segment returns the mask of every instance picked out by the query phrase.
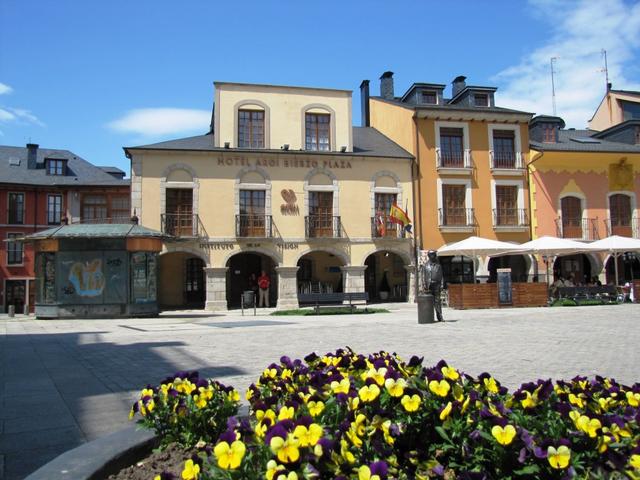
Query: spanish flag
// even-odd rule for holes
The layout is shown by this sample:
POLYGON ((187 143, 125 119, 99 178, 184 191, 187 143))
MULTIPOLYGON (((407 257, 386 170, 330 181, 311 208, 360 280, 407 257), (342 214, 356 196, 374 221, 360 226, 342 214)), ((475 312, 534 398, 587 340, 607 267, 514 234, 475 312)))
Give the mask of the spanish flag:
POLYGON ((404 227, 411 224, 411 221, 408 216, 407 213, 396 204, 393 204, 390 209, 389 216, 390 222, 398 224, 404 227))

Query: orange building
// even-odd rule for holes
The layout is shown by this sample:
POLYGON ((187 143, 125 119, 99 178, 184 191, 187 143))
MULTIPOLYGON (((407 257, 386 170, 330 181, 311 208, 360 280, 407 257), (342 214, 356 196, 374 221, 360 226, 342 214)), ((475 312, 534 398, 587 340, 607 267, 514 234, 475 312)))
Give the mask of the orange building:
MULTIPOLYGON (((454 79, 449 99, 445 97, 445 84, 413 83, 401 97, 394 94, 393 72, 385 72, 380 78, 380 96, 369 96, 369 81, 362 82, 363 125, 374 127, 413 154, 418 160, 414 173, 416 225, 416 241, 421 249, 431 249, 475 235, 504 241, 525 242, 530 239, 529 196, 526 168, 529 158, 529 144, 528 123, 533 114, 495 106, 495 87, 468 86, 463 75, 454 79)), ((514 281, 522 281, 536 274, 536 265, 528 254, 490 259, 488 263, 457 257, 441 257, 447 283, 472 282, 474 276, 487 279, 493 278, 498 267, 511 267, 514 281)))

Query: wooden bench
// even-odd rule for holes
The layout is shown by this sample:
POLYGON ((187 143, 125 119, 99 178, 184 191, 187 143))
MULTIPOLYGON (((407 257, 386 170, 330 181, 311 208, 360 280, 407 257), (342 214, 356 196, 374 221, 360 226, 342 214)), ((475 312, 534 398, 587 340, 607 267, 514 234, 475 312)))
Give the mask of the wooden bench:
POLYGON ((618 291, 616 287, 612 285, 608 285, 604 286, 590 286, 568 287, 558 287, 557 292, 559 299, 566 298, 575 300, 586 299, 590 299, 599 298, 611 302, 617 301, 618 297, 618 291))
POLYGON ((326 307, 345 304, 346 301, 352 312, 353 312, 357 305, 367 305, 369 297, 367 292, 349 292, 347 293, 302 293, 298 294, 298 300, 300 304, 309 304, 313 305, 316 313, 317 314, 321 308, 326 307))

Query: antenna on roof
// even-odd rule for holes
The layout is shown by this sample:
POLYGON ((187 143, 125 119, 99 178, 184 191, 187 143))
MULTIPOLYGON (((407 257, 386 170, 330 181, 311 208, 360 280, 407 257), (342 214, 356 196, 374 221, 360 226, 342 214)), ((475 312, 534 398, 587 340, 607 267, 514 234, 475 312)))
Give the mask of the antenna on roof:
POLYGON ((605 73, 605 80, 606 92, 608 92, 610 88, 610 86, 608 74, 608 70, 607 53, 606 49, 602 49, 601 52, 604 62, 604 68, 599 71, 605 73))
POLYGON ((554 73, 555 75, 554 69, 554 65, 558 58, 559 57, 551 57, 550 61, 551 73, 552 95, 552 103, 553 115, 557 117, 556 101, 555 86, 554 73))

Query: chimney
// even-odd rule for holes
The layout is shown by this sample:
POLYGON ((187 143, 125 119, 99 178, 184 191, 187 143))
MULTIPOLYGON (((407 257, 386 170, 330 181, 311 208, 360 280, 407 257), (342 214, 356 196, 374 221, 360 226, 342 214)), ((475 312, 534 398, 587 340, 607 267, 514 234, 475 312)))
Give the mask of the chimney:
POLYGON ((380 96, 385 99, 390 100, 394 100, 393 72, 387 71, 381 75, 380 80, 380 96))
POLYGON ((464 76, 458 76, 453 80, 452 85, 452 98, 456 97, 460 92, 466 88, 466 81, 465 83, 466 77, 464 76))
POLYGON ((37 169, 37 154, 39 145, 37 144, 27 143, 26 147, 28 151, 27 164, 27 169, 37 169))
POLYGON ((370 80, 363 80, 360 86, 361 104, 361 127, 370 127, 370 110, 369 101, 370 95, 369 86, 370 80))
POLYGON ((613 83, 609 82, 607 84, 607 92, 609 92, 612 88, 612 84, 613 83))

